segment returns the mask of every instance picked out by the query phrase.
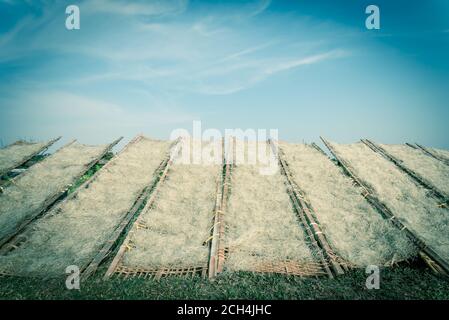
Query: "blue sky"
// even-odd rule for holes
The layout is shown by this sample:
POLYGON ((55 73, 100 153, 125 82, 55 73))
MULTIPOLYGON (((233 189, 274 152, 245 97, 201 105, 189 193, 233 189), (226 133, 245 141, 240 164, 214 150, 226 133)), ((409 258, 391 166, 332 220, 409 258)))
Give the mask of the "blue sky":
POLYGON ((201 120, 204 128, 230 128, 279 129, 280 138, 287 141, 306 142, 317 141, 320 134, 339 142, 352 142, 364 137, 387 143, 419 142, 426 145, 449 149, 449 1, 307 1, 192 1, 182 0, 148 1, 101 0, 93 1, 67 1, 38 0, 30 1, 0 0, 0 138, 3 145, 19 138, 44 139, 60 135, 66 140, 76 138, 85 143, 104 143, 122 135, 128 140, 138 133, 144 133, 152 137, 167 139, 174 128, 192 128, 192 120, 201 120), (78 5, 81 12, 81 29, 70 31, 65 28, 65 7, 70 4, 78 5), (381 30, 365 29, 365 7, 370 4, 379 5, 381 13, 381 30))

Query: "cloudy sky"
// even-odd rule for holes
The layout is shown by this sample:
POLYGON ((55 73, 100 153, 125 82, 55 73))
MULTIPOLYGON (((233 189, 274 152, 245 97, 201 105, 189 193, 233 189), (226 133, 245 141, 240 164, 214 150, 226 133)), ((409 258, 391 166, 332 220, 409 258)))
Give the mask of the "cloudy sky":
POLYGON ((165 140, 175 128, 191 129, 193 120, 201 120, 204 128, 230 128, 279 129, 280 138, 289 141, 317 141, 320 134, 339 142, 352 142, 365 137, 388 143, 418 142, 435 147, 449 148, 449 0, 418 1, 311 1, 301 0, 279 1, 193 1, 181 0, 147 1, 104 0, 78 1, 35 0, 31 1, 0 0, 0 143, 5 144, 18 138, 43 139, 63 135, 65 139, 76 138, 85 143, 104 143, 122 135, 128 140, 138 133, 165 140), (81 29, 69 31, 65 27, 65 7, 70 4, 78 5, 81 12, 81 29), (365 7, 376 3, 381 9, 381 30, 365 29, 365 7))

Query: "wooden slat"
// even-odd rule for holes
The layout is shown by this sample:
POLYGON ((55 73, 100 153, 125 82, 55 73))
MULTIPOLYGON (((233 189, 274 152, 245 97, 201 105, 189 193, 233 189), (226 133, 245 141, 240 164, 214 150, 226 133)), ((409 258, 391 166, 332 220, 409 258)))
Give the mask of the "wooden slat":
POLYGON ((320 137, 323 142, 335 158, 341 165, 345 172, 355 181, 358 186, 362 188, 362 194, 373 207, 380 213, 382 217, 390 221, 396 228, 405 233, 408 238, 413 242, 420 251, 420 257, 426 257, 422 260, 434 270, 436 265, 441 274, 449 275, 449 264, 437 254, 434 250, 427 246, 425 242, 413 232, 406 227, 402 222, 397 219, 390 209, 375 196, 373 190, 369 187, 367 183, 358 178, 351 167, 350 164, 340 157, 339 157, 334 149, 324 137, 320 137))

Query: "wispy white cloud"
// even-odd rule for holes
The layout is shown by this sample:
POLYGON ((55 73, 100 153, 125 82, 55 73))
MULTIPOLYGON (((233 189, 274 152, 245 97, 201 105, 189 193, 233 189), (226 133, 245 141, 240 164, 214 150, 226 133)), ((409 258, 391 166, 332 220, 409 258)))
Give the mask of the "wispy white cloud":
MULTIPOLYGON (((282 117, 291 112, 261 112, 261 108, 269 108, 270 103, 293 109, 299 105, 349 105, 358 106, 372 86, 390 101, 403 101, 417 92, 428 99, 416 100, 423 105, 444 105, 446 97, 440 69, 437 77, 428 77, 421 82, 428 90, 402 82, 400 90, 392 90, 398 74, 411 74, 410 79, 419 78, 420 62, 426 62, 431 51, 420 50, 422 57, 409 59, 404 54, 411 47, 392 44, 376 38, 386 34, 363 32, 360 27, 346 24, 339 18, 312 8, 307 18, 300 9, 291 11, 284 6, 272 8, 270 1, 262 0, 229 3, 225 1, 189 3, 181 0, 137 1, 114 0, 78 1, 81 11, 81 30, 66 31, 64 20, 64 5, 74 2, 54 0, 24 0, 29 6, 18 0, 1 0, 0 6, 14 13, 0 22, 0 136, 49 131, 60 135, 69 126, 76 137, 85 133, 88 138, 97 137, 99 131, 107 130, 107 137, 145 127, 152 131, 162 123, 169 127, 190 121, 196 115, 213 124, 245 124, 245 119, 251 118, 251 123, 280 123, 282 117), (326 90, 348 90, 349 94, 320 96, 322 88, 326 90), (225 119, 228 106, 242 112, 242 117, 225 119), (365 85, 361 68, 374 75, 369 87, 365 85), (349 53, 355 56, 350 66, 342 61, 349 53), (322 81, 318 72, 325 72, 327 81, 322 81), (214 97, 214 95, 230 95, 243 93, 234 97, 214 97), (349 75, 339 83, 344 72, 349 75), (257 112, 253 117, 250 113, 253 109, 257 112), (311 77, 300 77, 304 73, 311 77), (382 68, 382 64, 392 68, 382 68)), ((445 38, 449 31, 435 26, 430 34, 404 34, 402 44, 433 37, 445 38)), ((323 119, 309 110, 300 109, 299 113, 323 119)), ((297 129, 292 121, 292 132, 297 129)))
POLYGON ((234 53, 228 55, 222 59, 218 61, 218 63, 225 62, 229 60, 231 60, 250 54, 261 50, 271 46, 279 42, 277 41, 270 41, 265 43, 244 49, 234 53))
MULTIPOLYGON (((57 93, 47 92, 45 96, 33 96, 34 101, 42 101, 41 106, 45 112, 59 114, 56 109, 61 101, 69 101, 63 106, 74 112, 73 117, 88 117, 92 112, 99 117, 103 115, 112 122, 137 123, 153 121, 164 123, 171 121, 183 121, 191 116, 180 112, 174 118, 160 110, 179 110, 168 100, 191 95, 230 95, 252 87, 281 72, 294 71, 302 66, 313 65, 324 61, 343 57, 346 51, 332 49, 326 38, 308 35, 310 21, 288 22, 298 30, 293 35, 277 32, 280 26, 262 14, 270 7, 270 1, 253 1, 241 7, 237 6, 218 6, 217 12, 209 10, 209 16, 186 14, 187 1, 139 1, 130 3, 123 0, 99 0, 80 3, 82 17, 86 12, 90 17, 83 17, 81 32, 69 32, 56 22, 42 17, 25 19, 0 40, 7 48, 0 57, 20 57, 25 54, 31 57, 37 52, 46 52, 68 58, 56 65, 46 64, 41 67, 40 74, 45 73, 47 66, 53 66, 49 74, 58 76, 49 77, 45 82, 55 84, 61 91, 57 93), (127 106, 107 102, 134 96, 134 87, 149 96, 139 95, 140 104, 127 106), (94 97, 67 94, 76 86, 77 92, 87 91, 92 93, 92 88, 104 88, 115 88, 94 97), (262 24, 252 24, 247 22, 258 15, 260 19, 268 19, 262 24), (97 15, 109 17, 89 24, 97 15), (67 74, 59 73, 54 69, 70 70, 67 74), (136 113, 127 110, 149 110, 136 113), (42 27, 32 31, 39 22, 42 27), (20 33, 33 35, 20 37, 20 33)), ((330 30, 336 30, 335 26, 326 26, 330 30)))
MULTIPOLYGON (((47 9, 43 8, 41 15, 34 15, 28 14, 19 19, 14 25, 14 26, 2 34, 0 34, 0 47, 4 47, 2 51, 0 51, 0 57, 6 55, 7 45, 11 45, 13 47, 16 45, 15 40, 24 40, 20 42, 27 42, 25 41, 29 36, 31 34, 36 33, 36 30, 41 27, 46 23, 47 23, 51 16, 51 12, 47 9)), ((29 48, 21 48, 24 50, 29 48)))
POLYGON ((165 88, 165 90, 205 94, 208 95, 226 95, 235 93, 249 88, 279 73, 283 72, 292 71, 303 66, 307 66, 317 64, 321 62, 345 57, 349 55, 348 51, 337 49, 321 53, 303 56, 283 58, 247 58, 236 61, 232 59, 225 59, 222 63, 218 63, 207 66, 201 64, 193 66, 184 65, 176 67, 169 67, 155 68, 144 65, 138 65, 132 69, 129 67, 112 72, 94 75, 79 79, 78 82, 85 83, 112 81, 138 81, 148 87, 152 87, 156 86, 165 88))
POLYGON ((14 38, 32 22, 32 18, 30 17, 26 17, 21 20, 10 30, 0 35, 0 47, 2 47, 6 45, 11 42, 14 38))
POLYGON ((219 68, 215 68, 206 72, 207 76, 222 76, 229 73, 231 81, 224 81, 220 83, 211 84, 207 77, 203 75, 199 78, 196 86, 193 86, 194 90, 207 95, 226 95, 235 93, 249 88, 261 82, 278 73, 285 72, 304 66, 316 64, 328 60, 346 57, 349 53, 343 50, 333 50, 328 52, 298 58, 288 59, 280 59, 256 60, 249 63, 238 64, 231 67, 227 66, 223 66, 219 68), (241 71, 246 68, 246 72, 241 71))
POLYGON ((130 2, 131 1, 117 0, 96 0, 94 1, 85 1, 82 5, 83 13, 92 14, 99 13, 103 13, 119 15, 134 15, 157 16, 172 14, 178 14, 184 12, 188 5, 188 0, 160 0, 146 1, 138 0, 130 2))
POLYGON ((348 54, 346 51, 340 50, 335 50, 325 53, 317 54, 303 58, 291 60, 290 61, 282 62, 276 65, 268 67, 263 73, 267 75, 271 75, 280 72, 285 71, 296 68, 302 66, 314 64, 326 60, 333 59, 342 57, 348 54))
POLYGON ((228 31, 228 28, 224 27, 222 27, 216 28, 212 27, 203 21, 199 21, 192 26, 192 30, 193 30, 199 34, 206 37, 210 37, 219 35, 221 33, 228 31))
POLYGON ((8 97, 2 96, 0 106, 0 135, 4 141, 13 141, 21 137, 32 137, 36 139, 47 139, 52 136, 62 135, 66 141, 75 138, 82 142, 91 144, 106 143, 119 136, 125 136, 125 140, 120 146, 137 134, 142 133, 155 138, 168 139, 170 130, 177 127, 185 127, 191 124, 193 120, 198 119, 181 108, 169 107, 153 107, 150 102, 147 106, 136 106, 128 103, 124 104, 106 100, 102 97, 93 97, 88 95, 75 93, 68 91, 55 91, 49 90, 45 91, 22 92, 18 91, 8 95, 8 97))
POLYGON ((0 3, 4 3, 9 5, 13 5, 25 3, 29 5, 32 4, 33 1, 31 0, 0 0, 0 3))
POLYGON ((137 107, 129 105, 125 106, 98 98, 81 95, 65 91, 47 91, 43 92, 23 93, 16 95, 7 103, 9 108, 13 108, 17 112, 23 112, 21 116, 38 117, 44 114, 56 119, 66 125, 72 122, 77 123, 81 121, 96 123, 101 119, 111 127, 117 128, 131 126, 141 126, 159 124, 171 124, 182 123, 192 121, 194 117, 178 109, 172 110, 166 108, 154 107, 150 105, 146 107, 142 106, 137 107), (32 105, 34 108, 27 108, 32 105))
POLYGON ((258 3, 256 3, 254 10, 248 15, 252 16, 256 16, 260 14, 266 10, 270 5, 271 4, 271 0, 262 0, 258 3))

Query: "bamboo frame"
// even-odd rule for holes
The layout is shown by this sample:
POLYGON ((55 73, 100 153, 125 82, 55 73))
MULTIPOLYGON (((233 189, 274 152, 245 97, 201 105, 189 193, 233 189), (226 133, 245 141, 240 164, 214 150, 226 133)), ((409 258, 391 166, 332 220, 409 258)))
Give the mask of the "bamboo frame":
MULTIPOLYGON (((15 243, 14 238, 29 224, 43 216, 49 209, 66 195, 67 191, 70 186, 70 183, 60 191, 52 195, 50 195, 36 211, 26 219, 16 228, 11 232, 0 239, 0 254, 3 254, 9 251, 7 245, 9 245, 8 241, 13 243, 10 244, 14 247, 15 243)), ((78 174, 74 177, 72 181, 75 182, 79 179, 91 168, 103 158, 115 145, 121 141, 122 137, 114 141, 105 147, 102 153, 97 157, 89 163, 85 165, 84 169, 78 174)), ((60 148, 57 152, 61 151, 76 142, 75 139, 64 146, 60 148)), ((26 172, 18 177, 22 177, 28 173, 26 172)))
POLYGON ((283 150, 277 145, 277 150, 272 140, 267 141, 271 146, 274 153, 277 156, 282 174, 286 177, 286 181, 287 191, 292 201, 294 207, 311 241, 311 245, 314 246, 319 255, 322 266, 329 278, 333 278, 333 274, 330 269, 329 264, 336 275, 340 275, 344 274, 344 270, 337 261, 336 255, 327 240, 321 228, 318 220, 312 212, 312 208, 305 200, 305 194, 294 181, 293 177, 288 168, 288 164, 284 158, 283 150))
MULTIPOLYGON (((24 164, 34 157, 35 156, 46 150, 52 145, 56 142, 61 139, 61 135, 59 137, 52 140, 51 140, 40 149, 36 152, 33 153, 17 162, 13 165, 0 171, 0 177, 1 177, 10 171, 24 164)), ((5 149, 15 145, 19 143, 18 141, 6 147, 5 149)))
POLYGON ((359 187, 363 190, 362 194, 373 207, 380 213, 383 218, 388 220, 397 228, 404 233, 416 247, 421 250, 419 254, 425 263, 433 270, 445 275, 449 275, 449 264, 443 259, 421 239, 416 234, 410 230, 400 221, 397 218, 388 207, 377 198, 367 183, 359 179, 352 169, 349 163, 339 157, 334 149, 325 138, 320 137, 323 142, 338 162, 340 163, 347 175, 351 177, 359 187))
MULTIPOLYGON (((77 196, 81 189, 85 189, 89 187, 91 183, 95 181, 100 173, 107 169, 116 162, 117 157, 125 152, 132 145, 136 143, 142 139, 143 135, 139 134, 130 141, 129 141, 125 147, 121 150, 109 161, 99 170, 92 176, 77 188, 75 191, 64 198, 58 203, 58 206, 53 205, 47 212, 44 218, 49 218, 60 213, 59 208, 64 204, 77 196)), ((31 227, 33 225, 28 225, 23 231, 10 241, 11 247, 16 248, 27 238, 28 234, 33 231, 31 227)), ((3 247, 0 251, 0 255, 5 253, 3 247)))
MULTIPOLYGON (((29 174, 29 170, 26 170, 26 171, 9 180, 10 181, 2 186, 4 189, 6 188, 11 184, 16 184, 18 180, 22 179, 22 178, 28 174, 29 174)), ((76 139, 73 139, 61 147, 53 154, 48 157, 51 157, 56 153, 68 147, 77 141, 76 139)), ((45 161, 46 159, 42 160, 45 161)))
POLYGON ((425 178, 420 175, 414 171, 403 165, 399 159, 389 153, 383 148, 379 145, 367 139, 361 139, 362 142, 370 148, 374 152, 379 154, 389 161, 395 164, 399 169, 405 173, 410 177, 419 185, 425 188, 430 191, 435 198, 442 202, 446 204, 446 208, 449 204, 449 200, 447 196, 430 182, 425 178))
POLYGON ((424 153, 429 156, 444 163, 444 164, 449 165, 449 159, 445 157, 439 155, 430 149, 421 145, 416 143, 416 147, 420 149, 424 153))
MULTIPOLYGON (((127 221, 126 225, 128 225, 132 217, 137 213, 138 209, 142 204, 144 200, 148 198, 144 208, 140 212, 147 210, 153 205, 159 190, 160 186, 165 180, 175 157, 179 152, 180 148, 180 141, 178 138, 174 143, 170 149, 170 154, 160 165, 155 171, 155 175, 158 175, 158 172, 162 172, 158 179, 154 182, 153 187, 143 191, 142 196, 138 199, 139 204, 136 203, 130 211, 124 221, 127 221)), ((123 242, 105 274, 103 279, 107 279, 111 277, 121 265, 120 264, 125 253, 130 243, 129 234, 123 242)), ((112 238, 107 244, 100 252, 98 258, 95 258, 94 265, 98 265, 104 258, 118 238, 124 229, 119 227, 120 231, 117 229, 112 238)), ((84 273, 84 279, 88 279, 86 278, 95 271, 90 269, 97 269, 89 266, 84 273)), ((137 218, 130 228, 130 232, 137 227, 140 222, 137 218)))

